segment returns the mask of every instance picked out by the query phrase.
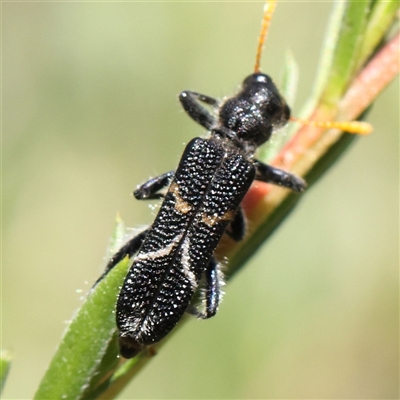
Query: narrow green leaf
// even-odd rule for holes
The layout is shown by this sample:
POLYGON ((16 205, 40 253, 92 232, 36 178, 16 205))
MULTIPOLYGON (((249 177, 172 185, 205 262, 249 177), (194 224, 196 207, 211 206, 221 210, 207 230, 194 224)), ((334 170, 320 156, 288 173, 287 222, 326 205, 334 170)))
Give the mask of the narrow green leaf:
MULTIPOLYGON (((299 68, 292 51, 288 50, 285 55, 285 62, 283 70, 283 75, 279 87, 282 95, 286 101, 287 104, 291 107, 293 106, 295 99, 299 76, 299 68)), ((258 153, 258 159, 259 159, 267 163, 274 157, 293 134, 294 130, 290 130, 286 126, 284 134, 280 133, 276 134, 274 133, 270 141, 261 147, 258 153)))
POLYGON ((341 22, 341 26, 335 49, 328 79, 320 100, 330 107, 335 108, 339 100, 348 86, 349 82, 354 75, 357 62, 363 42, 363 38, 367 25, 370 6, 370 2, 366 1, 361 2, 354 0, 350 0, 346 5, 344 14, 341 22))
POLYGON ((0 393, 2 393, 9 371, 11 367, 12 357, 11 353, 8 351, 2 350, 0 354, 0 393))
POLYGON ((279 85, 281 93, 285 99, 288 105, 293 106, 296 96, 297 89, 299 78, 299 67, 297 62, 292 51, 288 49, 285 54, 285 60, 281 82, 281 84, 279 85))
POLYGON ((111 259, 112 255, 116 253, 123 244, 124 242, 124 238, 126 234, 126 230, 124 222, 121 218, 119 214, 117 214, 113 234, 111 237, 109 247, 107 253, 106 259, 111 259))
POLYGON ((115 307, 116 296, 129 268, 129 261, 125 259, 115 266, 103 280, 99 282, 87 298, 68 327, 53 359, 35 395, 34 399, 73 399, 90 398, 90 394, 103 379, 117 368, 118 360, 118 348, 116 342, 116 328, 114 311, 115 307))
POLYGON ((317 75, 314 84, 312 95, 310 100, 315 104, 311 105, 314 106, 321 94, 328 81, 334 56, 342 22, 346 9, 346 1, 337 1, 339 2, 334 2, 333 7, 321 50, 321 54, 319 60, 319 64, 317 70, 317 75))
POLYGON ((360 52, 356 69, 360 68, 368 59, 384 37, 394 20, 399 9, 400 5, 399 0, 377 0, 374 4, 371 14, 369 18, 362 46, 360 52))

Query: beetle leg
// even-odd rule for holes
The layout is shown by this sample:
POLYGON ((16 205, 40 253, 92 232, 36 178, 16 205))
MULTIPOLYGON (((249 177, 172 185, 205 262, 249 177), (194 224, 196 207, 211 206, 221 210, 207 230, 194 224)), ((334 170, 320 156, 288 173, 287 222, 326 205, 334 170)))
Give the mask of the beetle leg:
POLYGON ((136 199, 141 200, 156 199, 163 198, 164 194, 158 192, 168 185, 174 177, 175 171, 170 171, 157 177, 151 179, 138 187, 133 193, 136 199))
POLYGON ((223 284, 220 276, 220 272, 218 263, 213 257, 209 263, 205 272, 205 302, 206 302, 204 311, 200 311, 197 307, 193 306, 188 308, 187 312, 199 318, 203 319, 207 319, 215 315, 217 311, 220 300, 222 296, 221 286, 223 284))
POLYGON ((300 192, 304 191, 307 185, 305 181, 299 177, 287 172, 282 170, 263 163, 257 160, 254 160, 254 164, 256 168, 256 178, 254 179, 264 182, 271 183, 291 189, 291 190, 300 192))
POLYGON ((219 107, 219 102, 215 99, 205 95, 190 91, 184 91, 180 94, 179 99, 183 107, 190 117, 208 130, 212 130, 217 124, 217 120, 200 102, 207 104, 214 107, 219 107))
POLYGON ((146 236, 149 232, 151 228, 147 228, 131 239, 120 248, 111 258, 107 264, 103 273, 95 283, 93 286, 94 287, 104 278, 113 267, 117 265, 120 261, 126 257, 130 258, 138 251, 146 236))
POLYGON ((246 220, 241 206, 239 206, 239 207, 236 211, 233 219, 228 226, 228 227, 225 232, 228 236, 229 236, 235 241, 240 241, 244 238, 246 231, 246 220))

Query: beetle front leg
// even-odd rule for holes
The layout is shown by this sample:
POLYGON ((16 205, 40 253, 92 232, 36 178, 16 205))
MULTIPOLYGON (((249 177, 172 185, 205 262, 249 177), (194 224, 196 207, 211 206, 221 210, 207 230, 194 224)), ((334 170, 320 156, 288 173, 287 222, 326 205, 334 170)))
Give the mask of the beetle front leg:
POLYGON ((190 117, 208 130, 212 130, 217 124, 216 117, 211 114, 200 102, 205 103, 214 107, 219 107, 219 102, 215 99, 205 95, 190 91, 184 91, 180 94, 179 99, 184 109, 190 117))
POLYGON ((285 187, 294 191, 300 192, 304 191, 307 185, 305 181, 299 177, 287 172, 282 170, 263 163, 255 159, 254 164, 256 168, 256 177, 255 179, 260 181, 274 184, 285 187))
POLYGON ((135 198, 139 200, 146 200, 163 198, 164 194, 158 192, 168 185, 172 180, 176 171, 170 171, 157 177, 151 179, 138 187, 133 193, 135 198))

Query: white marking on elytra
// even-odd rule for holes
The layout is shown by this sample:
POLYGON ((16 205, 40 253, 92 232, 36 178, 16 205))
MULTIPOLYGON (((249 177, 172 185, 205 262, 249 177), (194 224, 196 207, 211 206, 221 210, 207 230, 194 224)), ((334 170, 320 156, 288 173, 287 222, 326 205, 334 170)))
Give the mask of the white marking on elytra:
MULTIPOLYGON (((133 335, 136 340, 140 341, 139 336, 151 332, 154 322, 153 315, 149 314, 143 320, 142 316, 136 315, 134 317, 126 319, 123 327, 122 332, 127 331, 121 335, 129 337, 133 335)), ((140 253, 136 256, 135 261, 149 260, 153 260, 167 256, 177 247, 183 238, 184 232, 174 237, 170 243, 161 249, 151 252, 140 254, 140 253)), ((189 253, 190 245, 190 240, 187 236, 182 243, 182 256, 181 261, 185 277, 189 280, 190 284, 194 289, 197 285, 195 274, 190 269, 190 257, 189 253)), ((133 308, 137 306, 134 303, 133 308)))
POLYGON ((150 260, 155 260, 155 259, 164 257, 170 254, 176 245, 180 242, 181 238, 182 240, 183 232, 175 237, 174 238, 168 245, 158 250, 151 252, 141 254, 139 253, 135 258, 135 262, 138 261, 152 259, 150 260))
POLYGON ((153 319, 152 316, 146 316, 146 317, 143 321, 141 327, 141 331, 145 334, 149 332, 151 332, 152 328, 154 325, 153 319))
POLYGON ((145 316, 145 318, 139 315, 135 315, 125 320, 121 330, 121 337, 133 337, 136 341, 141 342, 141 336, 151 333, 154 325, 154 316, 151 314, 145 316))
POLYGON ((124 320, 124 321, 121 327, 122 328, 120 334, 121 337, 135 337, 136 340, 137 333, 140 332, 142 323, 141 319, 136 316, 132 317, 130 317, 124 320))
POLYGON ((193 289, 197 287, 197 282, 195 274, 191 271, 191 267, 189 251, 191 246, 189 237, 186 237, 183 242, 182 245, 182 256, 181 260, 184 273, 186 277, 189 281, 193 289))

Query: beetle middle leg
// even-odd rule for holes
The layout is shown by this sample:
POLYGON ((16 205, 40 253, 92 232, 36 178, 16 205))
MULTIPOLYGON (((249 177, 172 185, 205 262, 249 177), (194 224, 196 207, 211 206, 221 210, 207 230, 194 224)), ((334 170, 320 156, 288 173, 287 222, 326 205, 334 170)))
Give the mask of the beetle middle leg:
POLYGON ((164 197, 164 194, 159 192, 160 190, 169 185, 173 178, 176 171, 170 171, 157 177, 153 178, 139 186, 133 193, 136 199, 141 200, 159 199, 164 197))

